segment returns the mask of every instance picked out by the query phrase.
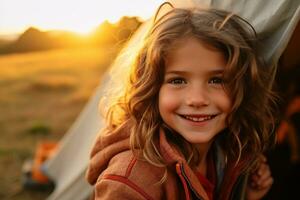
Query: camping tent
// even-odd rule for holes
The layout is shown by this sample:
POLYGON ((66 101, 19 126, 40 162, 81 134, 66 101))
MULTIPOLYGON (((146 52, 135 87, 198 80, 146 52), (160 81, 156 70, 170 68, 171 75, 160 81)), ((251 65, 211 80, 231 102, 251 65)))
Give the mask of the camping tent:
MULTIPOLYGON (((95 93, 89 101, 86 106, 73 125, 60 142, 59 149, 55 156, 54 156, 43 165, 43 171, 54 181, 56 185, 55 189, 48 198, 48 200, 56 200, 87 199, 93 188, 86 182, 84 177, 89 158, 89 152, 92 146, 94 140, 99 130, 103 125, 103 120, 100 116, 98 110, 98 102, 108 89, 122 83, 122 79, 118 80, 113 80, 110 73, 107 73, 95 93)), ((264 44, 261 53, 269 63, 276 63, 286 47, 300 18, 300 0, 267 0, 263 1, 259 0, 226 0, 172 0, 170 1, 175 7, 204 6, 227 10, 236 13, 244 18, 252 24, 264 44)), ((152 22, 149 19, 138 31, 125 48, 122 55, 114 63, 112 67, 114 72, 123 73, 128 68, 132 53, 141 43, 143 37, 152 22)))

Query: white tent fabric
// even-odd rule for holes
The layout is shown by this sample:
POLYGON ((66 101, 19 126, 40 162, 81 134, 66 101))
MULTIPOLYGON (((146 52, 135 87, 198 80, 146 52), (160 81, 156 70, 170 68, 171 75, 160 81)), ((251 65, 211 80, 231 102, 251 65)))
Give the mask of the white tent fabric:
MULTIPOLYGON (((123 83, 123 79, 113 80, 111 74, 107 73, 102 82, 82 112, 73 125, 60 142, 60 147, 56 155, 46 162, 43 167, 43 171, 55 182, 56 186, 54 191, 46 200, 80 200, 87 199, 93 188, 85 181, 84 177, 89 158, 89 153, 95 138, 98 132, 103 125, 103 119, 99 116, 98 105, 100 98, 104 96, 106 91, 110 88, 123 83)), ((300 0, 239 0, 169 0, 176 7, 187 7, 194 6, 211 7, 231 11, 241 16, 250 22, 253 26, 264 44, 261 52, 268 62, 273 63, 277 62, 280 56, 287 45, 290 38, 300 18, 300 0)), ((124 74, 129 66, 134 51, 140 46, 143 37, 152 22, 149 21, 143 25, 131 40, 121 55, 112 66, 112 73, 124 74)))
POLYGON ((195 6, 208 7, 230 11, 241 16, 249 22, 255 29, 261 39, 265 47, 262 49, 262 53, 268 62, 276 62, 282 53, 286 46, 300 18, 300 0, 251 0, 253 1, 245 0, 183 0, 185 1, 172 0, 168 1, 172 3, 177 7, 191 7, 195 6))

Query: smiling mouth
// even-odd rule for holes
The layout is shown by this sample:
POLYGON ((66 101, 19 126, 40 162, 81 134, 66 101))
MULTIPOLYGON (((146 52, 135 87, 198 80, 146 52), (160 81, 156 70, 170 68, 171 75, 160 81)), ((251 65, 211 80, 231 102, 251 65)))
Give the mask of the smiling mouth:
POLYGON ((210 120, 216 117, 218 115, 178 115, 181 117, 187 120, 194 122, 202 122, 210 120))

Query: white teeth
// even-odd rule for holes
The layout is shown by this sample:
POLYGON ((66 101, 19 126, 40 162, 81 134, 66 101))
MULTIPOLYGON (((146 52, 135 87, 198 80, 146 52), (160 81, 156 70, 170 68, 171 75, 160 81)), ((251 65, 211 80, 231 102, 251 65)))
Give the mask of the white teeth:
POLYGON ((198 117, 184 116, 186 119, 197 122, 200 122, 212 119, 213 118, 212 114, 211 116, 203 117, 198 117))

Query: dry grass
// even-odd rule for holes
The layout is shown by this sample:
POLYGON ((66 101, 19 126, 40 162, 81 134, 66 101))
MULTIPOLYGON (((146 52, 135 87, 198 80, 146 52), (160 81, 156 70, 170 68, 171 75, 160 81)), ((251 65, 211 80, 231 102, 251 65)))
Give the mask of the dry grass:
POLYGON ((60 50, 13 55, 0 56, 0 128, 1 132, 0 149, 0 170, 1 174, 0 185, 0 199, 30 200, 37 200, 44 199, 48 194, 44 192, 39 192, 27 191, 22 188, 21 181, 21 168, 25 159, 32 157, 38 142, 42 140, 54 140, 58 141, 68 129, 98 84, 103 73, 107 68, 117 53, 117 49, 97 48, 92 48, 88 49, 76 49, 60 50), (44 131, 38 134, 33 131, 39 126, 42 127, 44 131))

